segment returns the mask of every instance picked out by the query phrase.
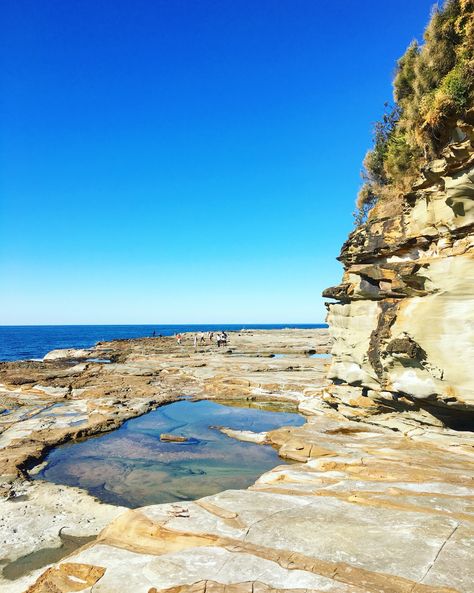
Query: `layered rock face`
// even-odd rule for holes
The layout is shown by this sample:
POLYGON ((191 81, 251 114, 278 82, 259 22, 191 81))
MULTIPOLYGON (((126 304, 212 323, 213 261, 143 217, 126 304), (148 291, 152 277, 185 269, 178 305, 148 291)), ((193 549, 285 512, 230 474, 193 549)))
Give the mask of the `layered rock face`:
POLYGON ((361 388, 361 394, 385 403, 409 400, 453 428, 468 428, 474 407, 474 376, 471 369, 474 351, 474 127, 464 124, 452 132, 455 140, 445 148, 440 158, 428 164, 410 193, 404 196, 403 208, 389 204, 377 205, 370 214, 367 223, 355 230, 344 245, 339 258, 345 269, 342 283, 325 291, 324 296, 338 301, 328 305, 328 321, 334 341, 329 377, 335 383, 361 388))

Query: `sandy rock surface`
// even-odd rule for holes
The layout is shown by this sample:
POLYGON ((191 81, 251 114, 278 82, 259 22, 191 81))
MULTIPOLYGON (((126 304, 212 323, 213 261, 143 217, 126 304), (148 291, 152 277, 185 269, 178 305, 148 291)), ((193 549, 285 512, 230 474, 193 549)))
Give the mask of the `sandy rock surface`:
POLYGON ((474 580, 474 476, 473 469, 474 433, 450 430, 427 411, 401 404, 402 411, 361 393, 359 388, 329 384, 325 376, 330 359, 310 357, 309 352, 325 353, 330 345, 326 330, 233 333, 225 351, 207 343, 195 351, 191 334, 179 347, 171 338, 108 343, 111 364, 90 363, 78 369, 77 361, 59 358, 58 367, 4 365, 1 376, 6 400, 22 402, 4 425, 2 445, 5 499, 0 506, 0 519, 10 535, 3 556, 2 592, 15 593, 28 589, 31 593, 78 591, 92 593, 221 592, 320 591, 347 593, 471 593, 474 580), (80 490, 40 483, 25 484, 26 461, 21 452, 36 443, 36 460, 40 460, 42 447, 78 437, 76 430, 105 431, 163 401, 171 401, 182 395, 216 399, 243 406, 249 400, 296 406, 308 421, 302 426, 257 433, 227 430, 230 437, 272 443, 290 464, 279 466, 260 477, 250 489, 227 491, 192 502, 174 503, 127 510, 101 504, 80 490), (43 555, 44 566, 9 581, 31 552, 62 546, 64 533, 78 537, 97 536, 58 561, 43 555), (39 390, 37 385, 67 389, 67 398, 39 390), (30 511, 23 506, 22 488, 29 488, 30 511), (69 417, 60 406, 53 407, 59 396, 61 403, 73 406, 69 417), (30 526, 41 505, 42 517, 37 529, 30 526), (13 533, 13 524, 22 525, 20 534, 13 533), (48 413, 42 416, 37 407, 44 405, 48 413), (29 373, 29 384, 17 381, 29 373))
POLYGON ((0 563, 1 572, 0 583, 0 591, 24 591, 33 578, 39 577, 44 570, 44 566, 56 561, 68 553, 81 546, 91 539, 113 519, 126 510, 122 507, 103 504, 79 489, 42 482, 22 482, 14 484, 9 497, 0 499, 0 548, 2 552, 0 563))
POLYGON ((474 579, 473 549, 474 527, 472 453, 452 451, 434 444, 420 445, 397 432, 363 422, 342 421, 318 415, 309 417, 304 427, 274 430, 267 436, 291 459, 306 460, 302 463, 282 466, 264 474, 249 490, 228 491, 193 502, 150 506, 124 513, 107 526, 93 543, 87 545, 53 570, 44 574, 31 591, 47 591, 51 583, 57 583, 59 570, 64 581, 81 567, 98 575, 97 580, 83 591, 106 593, 115 591, 130 592, 224 590, 229 584, 245 592, 254 588, 359 593, 470 593, 474 579))

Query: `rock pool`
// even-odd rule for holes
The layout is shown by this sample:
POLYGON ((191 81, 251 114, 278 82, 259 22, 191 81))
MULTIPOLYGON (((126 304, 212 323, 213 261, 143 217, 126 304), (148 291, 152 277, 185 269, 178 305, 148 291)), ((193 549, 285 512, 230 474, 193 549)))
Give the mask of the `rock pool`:
POLYGON ((200 498, 227 489, 245 488, 253 483, 260 474, 283 462, 273 447, 233 440, 211 426, 224 426, 239 430, 264 431, 287 425, 301 425, 305 420, 296 413, 266 410, 261 408, 244 408, 220 404, 212 401, 179 401, 159 408, 143 416, 125 422, 119 429, 105 435, 57 447, 48 454, 45 466, 32 477, 82 488, 105 502, 133 508, 153 504, 200 498), (164 433, 189 437, 187 442, 161 442, 159 436, 164 433))

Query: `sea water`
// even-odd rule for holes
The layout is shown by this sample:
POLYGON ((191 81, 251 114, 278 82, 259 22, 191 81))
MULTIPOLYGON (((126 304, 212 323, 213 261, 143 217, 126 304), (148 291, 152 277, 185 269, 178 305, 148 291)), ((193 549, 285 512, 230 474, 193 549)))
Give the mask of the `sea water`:
POLYGON ((222 325, 66 325, 44 326, 0 326, 0 361, 7 361, 27 359, 40 359, 51 350, 67 348, 90 348, 99 341, 107 341, 117 339, 146 337, 152 336, 154 331, 157 335, 168 336, 183 332, 234 331, 245 329, 275 329, 294 328, 309 329, 327 327, 327 324, 264 324, 258 325, 232 324, 222 325))

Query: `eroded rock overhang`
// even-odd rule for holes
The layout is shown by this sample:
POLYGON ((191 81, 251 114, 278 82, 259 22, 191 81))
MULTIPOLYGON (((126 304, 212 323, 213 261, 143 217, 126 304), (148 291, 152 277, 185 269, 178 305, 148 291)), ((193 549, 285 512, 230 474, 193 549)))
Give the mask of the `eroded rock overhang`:
POLYGON ((333 382, 361 388, 362 394, 395 400, 401 396, 410 398, 420 406, 438 410, 447 424, 460 412, 474 412, 474 378, 471 370, 474 354, 474 127, 462 125, 463 140, 449 144, 439 158, 427 165, 410 193, 403 197, 403 208, 396 210, 389 204, 379 204, 372 211, 367 222, 352 233, 344 245, 339 258, 345 267, 341 285, 326 289, 322 295, 337 302, 327 303, 328 313, 327 319, 334 342, 329 377, 333 382))

